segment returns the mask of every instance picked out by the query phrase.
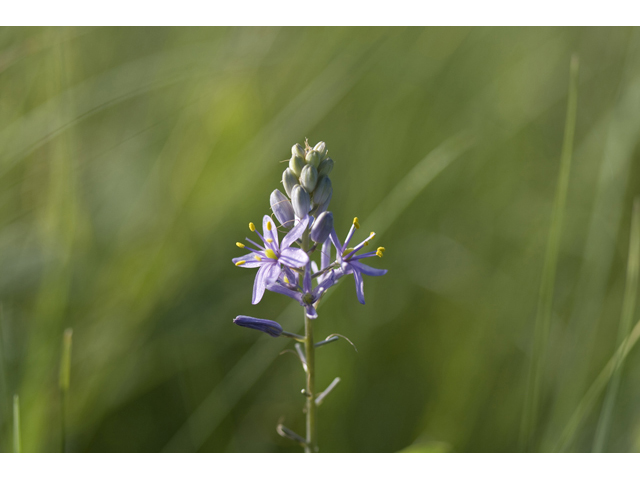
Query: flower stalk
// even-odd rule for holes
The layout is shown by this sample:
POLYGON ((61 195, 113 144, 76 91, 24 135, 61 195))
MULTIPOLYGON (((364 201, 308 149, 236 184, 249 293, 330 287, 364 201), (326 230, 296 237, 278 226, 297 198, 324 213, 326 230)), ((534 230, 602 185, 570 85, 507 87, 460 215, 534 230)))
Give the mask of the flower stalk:
POLYGON ((333 213, 327 210, 333 193, 329 176, 335 163, 328 157, 325 142, 319 142, 313 149, 305 141, 305 148, 298 144, 292 146, 292 156, 281 179, 287 196, 277 189, 271 193, 270 202, 273 214, 280 224, 276 224, 272 217, 264 215, 261 234, 254 223, 249 223, 249 228, 258 238, 259 242, 246 238, 248 244, 237 242, 236 246, 250 253, 232 259, 236 266, 244 268, 257 268, 253 291, 252 304, 260 303, 266 290, 290 297, 303 307, 304 336, 285 331, 280 324, 271 320, 241 315, 233 320, 237 325, 265 333, 275 338, 286 337, 296 341, 295 352, 299 358, 306 376, 306 387, 301 391, 305 397, 306 433, 304 438, 281 424, 276 427, 278 434, 300 444, 307 453, 319 452, 317 409, 339 381, 338 377, 321 394, 316 391, 315 348, 335 342, 341 335, 333 334, 318 343, 314 343, 314 324, 318 316, 317 307, 324 294, 342 278, 352 275, 355 281, 357 300, 364 304, 363 275, 382 276, 388 271, 374 268, 359 262, 364 259, 383 256, 384 248, 380 246, 375 252, 357 253, 375 237, 374 232, 352 249, 349 244, 360 225, 356 216, 343 245, 338 239, 334 227, 333 213), (310 259, 318 250, 320 254, 320 263, 310 259), (278 233, 279 229, 288 232, 280 242, 278 233), (331 260, 333 246, 336 250, 335 260, 331 260))
MULTIPOLYGON (((307 377, 306 388, 307 399, 306 404, 306 436, 305 453, 312 453, 317 452, 317 406, 315 402, 315 348, 313 332, 313 324, 311 320, 304 309, 305 340, 304 343, 307 369, 306 370, 307 377)), ((302 237, 302 247, 305 252, 309 247, 309 233, 307 230, 302 237)), ((307 266, 305 270, 311 267, 307 266)))

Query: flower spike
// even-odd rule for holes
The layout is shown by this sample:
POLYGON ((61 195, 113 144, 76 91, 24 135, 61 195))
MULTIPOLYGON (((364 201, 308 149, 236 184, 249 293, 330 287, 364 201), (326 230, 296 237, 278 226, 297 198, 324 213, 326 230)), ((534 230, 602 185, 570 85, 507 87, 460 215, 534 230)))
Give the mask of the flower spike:
POLYGON ((383 257, 385 250, 382 246, 373 251, 364 250, 377 235, 373 232, 354 247, 351 242, 355 233, 361 226, 358 217, 353 218, 343 245, 338 238, 334 226, 334 215, 328 210, 334 189, 329 174, 333 171, 334 163, 324 142, 318 142, 313 148, 305 138, 304 145, 296 144, 292 147, 290 159, 283 161, 286 165, 281 182, 284 190, 274 189, 270 196, 271 215, 264 215, 261 230, 251 221, 248 228, 256 235, 236 243, 237 247, 248 251, 244 255, 231 259, 236 267, 257 269, 253 285, 252 304, 260 302, 266 290, 288 296, 304 308, 304 335, 285 331, 279 323, 270 320, 241 315, 232 320, 238 325, 260 331, 274 337, 286 337, 296 341, 295 349, 306 375, 306 385, 302 392, 306 398, 307 433, 305 438, 287 428, 280 421, 277 429, 278 433, 299 443, 306 452, 317 452, 316 410, 341 379, 337 378, 322 392, 317 391, 314 378, 315 349, 344 338, 353 346, 351 341, 339 334, 333 334, 318 342, 313 341, 313 320, 318 318, 317 308, 325 293, 344 276, 353 275, 358 301, 364 305, 363 275, 378 276, 386 274, 388 270, 376 269, 360 262, 366 258, 383 257), (332 245, 337 249, 333 258, 332 245))

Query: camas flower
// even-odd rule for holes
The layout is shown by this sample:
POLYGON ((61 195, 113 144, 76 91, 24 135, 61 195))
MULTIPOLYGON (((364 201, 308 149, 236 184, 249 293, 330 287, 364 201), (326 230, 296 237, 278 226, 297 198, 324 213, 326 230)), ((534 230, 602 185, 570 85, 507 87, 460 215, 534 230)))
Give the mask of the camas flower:
POLYGON ((334 272, 330 272, 323 281, 318 284, 315 288, 312 288, 311 269, 310 267, 305 269, 302 291, 298 285, 290 282, 286 276, 276 282, 267 285, 267 289, 276 293, 280 293, 288 296, 298 301, 305 309, 307 317, 314 319, 318 316, 314 305, 322 296, 325 291, 335 283, 334 276, 334 272))
POLYGON ((307 227, 309 219, 308 217, 301 219, 298 223, 283 239, 280 244, 278 240, 278 233, 269 216, 265 215, 263 219, 263 234, 258 233, 253 222, 249 224, 250 229, 258 235, 264 246, 262 246, 246 237, 246 240, 255 246, 255 249, 238 242, 237 247, 248 249, 251 253, 232 259, 235 265, 245 268, 259 268, 254 283, 252 303, 257 304, 261 299, 267 286, 279 278, 283 268, 304 268, 309 261, 308 255, 303 250, 289 246, 294 242, 299 239, 307 227))
POLYGON ((234 323, 240 326, 250 328, 261 331, 268 334, 273 337, 279 337, 283 332, 282 326, 275 321, 240 315, 233 320, 234 323))
POLYGON ((340 266, 336 275, 339 276, 353 274, 355 282, 357 297, 361 304, 365 304, 363 286, 362 274, 373 276, 380 276, 386 274, 388 270, 374 268, 359 262, 363 259, 376 256, 382 257, 385 250, 384 247, 380 247, 374 252, 370 252, 358 255, 355 254, 370 242, 375 236, 374 231, 363 241, 353 248, 347 248, 356 230, 360 228, 358 219, 356 216, 343 245, 341 245, 334 230, 331 234, 330 238, 337 250, 336 259, 336 263, 340 266))

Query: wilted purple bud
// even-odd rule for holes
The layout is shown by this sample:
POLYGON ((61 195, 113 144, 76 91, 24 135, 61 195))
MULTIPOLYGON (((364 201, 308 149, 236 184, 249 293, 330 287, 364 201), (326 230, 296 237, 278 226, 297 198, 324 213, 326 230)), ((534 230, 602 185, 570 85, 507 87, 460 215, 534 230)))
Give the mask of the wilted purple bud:
POLYGON ((319 166, 321 159, 320 155, 317 151, 313 150, 312 150, 307 153, 307 154, 305 158, 306 162, 311 165, 312 165, 317 168, 319 166))
POLYGON ((327 176, 320 178, 319 182, 318 182, 313 195, 313 200, 316 205, 319 205, 325 202, 330 196, 332 192, 332 186, 331 181, 327 176))
POLYGON ((302 170, 300 177, 300 182, 301 184, 307 192, 312 193, 316 186, 318 178, 318 173, 316 168, 312 165, 308 163, 302 170))
POLYGON ((301 172, 305 165, 305 161, 303 157, 301 156, 293 155, 290 160, 289 163, 289 168, 294 172, 296 176, 300 176, 301 172))
POLYGON ((303 218, 306 217, 310 209, 310 198, 309 194, 305 190, 305 189, 298 185, 293 187, 291 195, 292 203, 295 215, 299 218, 303 218))
POLYGON ((333 229, 333 216, 331 212, 324 212, 318 216, 314 222, 310 232, 310 239, 316 243, 323 243, 328 237, 333 229))
POLYGON ((332 170, 334 166, 334 161, 330 158, 328 157, 323 160, 320 164, 318 168, 318 172, 320 176, 328 176, 332 170))
POLYGON ((293 227, 294 221, 294 211, 290 201, 277 189, 272 192, 270 199, 271 208, 280 223, 287 228, 293 227))
POLYGON ((258 330, 268 334, 273 337, 279 337, 283 333, 283 329, 281 325, 274 321, 246 316, 240 315, 233 320, 234 323, 240 326, 258 330))
POLYGON ((292 190, 295 185, 298 185, 298 178, 293 171, 288 167, 283 173, 282 182, 286 192, 289 197, 293 196, 292 195, 292 190))
POLYGON ((296 143, 291 149, 293 157, 294 156, 296 156, 304 158, 305 157, 305 153, 304 149, 300 144, 296 143))

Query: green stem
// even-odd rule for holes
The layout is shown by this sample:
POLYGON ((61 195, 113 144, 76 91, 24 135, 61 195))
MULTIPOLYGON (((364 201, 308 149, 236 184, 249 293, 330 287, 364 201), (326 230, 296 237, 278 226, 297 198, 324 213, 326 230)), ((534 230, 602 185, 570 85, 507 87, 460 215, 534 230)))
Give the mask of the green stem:
MULTIPOLYGON (((304 315, 305 333, 305 341, 304 339, 307 371, 307 379, 306 390, 307 394, 306 411, 306 438, 305 453, 313 453, 318 451, 317 440, 317 415, 315 399, 316 398, 315 385, 315 350, 312 320, 308 318, 305 311, 304 315)), ((309 234, 308 231, 303 234, 302 241, 303 250, 307 251, 309 244, 309 234)))
POLYGON ((317 421, 315 397, 315 348, 313 338, 313 329, 312 320, 308 318, 305 313, 304 317, 305 321, 305 353, 307 365, 307 384, 306 389, 308 395, 306 409, 306 438, 307 444, 305 448, 305 452, 312 453, 317 451, 317 421))

